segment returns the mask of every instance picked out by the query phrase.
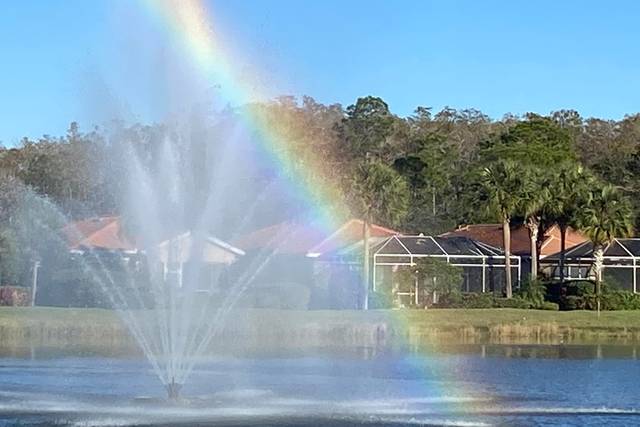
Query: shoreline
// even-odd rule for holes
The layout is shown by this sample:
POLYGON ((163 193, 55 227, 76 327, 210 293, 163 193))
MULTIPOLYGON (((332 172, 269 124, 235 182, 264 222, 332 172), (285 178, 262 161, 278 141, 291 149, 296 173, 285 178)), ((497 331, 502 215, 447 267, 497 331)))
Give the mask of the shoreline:
MULTIPOLYGON (((412 346, 447 344, 518 344, 522 345, 551 344, 640 344, 640 311, 602 312, 599 318, 596 313, 582 311, 564 312, 510 309, 475 309, 393 310, 349 311, 307 311, 252 309, 238 309, 230 313, 224 328, 215 342, 222 343, 294 347, 350 346, 357 347, 383 347, 399 343, 412 346)), ((39 307, 34 308, 0 307, 0 347, 21 346, 38 346, 53 347, 76 346, 125 347, 135 345, 127 329, 115 311, 100 309, 78 309, 39 307)))

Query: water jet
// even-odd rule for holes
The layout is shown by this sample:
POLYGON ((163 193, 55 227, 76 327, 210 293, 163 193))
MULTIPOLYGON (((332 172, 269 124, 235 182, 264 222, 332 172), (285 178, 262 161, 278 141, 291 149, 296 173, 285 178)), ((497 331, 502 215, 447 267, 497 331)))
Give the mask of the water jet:
POLYGON ((173 377, 171 381, 171 382, 166 385, 166 389, 169 401, 170 400, 175 401, 179 400, 180 395, 180 391, 182 387, 182 384, 177 383, 173 377))

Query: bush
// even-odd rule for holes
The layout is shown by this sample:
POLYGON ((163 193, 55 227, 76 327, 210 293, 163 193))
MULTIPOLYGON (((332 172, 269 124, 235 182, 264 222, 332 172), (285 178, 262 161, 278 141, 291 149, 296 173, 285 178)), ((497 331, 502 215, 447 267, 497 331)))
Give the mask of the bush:
POLYGON ((492 308, 494 304, 494 298, 492 294, 484 293, 468 293, 462 295, 461 308, 492 308))
POLYGON ((572 295, 568 295, 561 298, 559 305, 561 309, 566 311, 577 310, 584 310, 586 307, 586 303, 584 297, 580 296, 572 295))
POLYGON ((529 302, 533 308, 538 308, 542 306, 545 301, 546 290, 546 286, 541 280, 535 279, 524 282, 519 290, 517 291, 516 296, 520 297, 520 298, 529 302))
POLYGON ((462 293, 457 295, 453 294, 446 298, 441 298, 438 303, 433 307, 438 308, 455 308, 476 309, 499 308, 509 308, 528 309, 533 308, 532 303, 520 297, 514 297, 510 299, 504 298, 498 298, 489 293, 462 293))
POLYGON ((590 281, 581 281, 576 284, 576 295, 580 296, 584 296, 593 295, 595 294, 595 283, 594 283, 590 281))
POLYGON ((593 295, 595 292, 595 284, 591 281, 586 280, 582 281, 569 282, 566 287, 566 295, 578 296, 581 297, 589 295, 593 295))
POLYGON ((614 290, 616 291, 608 291, 601 296, 601 310, 636 310, 640 309, 640 295, 627 291, 614 290))
POLYGON ((559 304, 551 302, 545 301, 539 307, 539 309, 544 310, 554 311, 558 311, 559 309, 559 304))
POLYGON ((595 310, 597 306, 595 295, 595 285, 593 281, 587 280, 582 280, 580 281, 576 281, 568 282, 564 285, 562 294, 558 301, 561 310, 565 311, 578 310, 595 310))
MULTIPOLYGON (((603 289, 601 297, 601 310, 609 311, 614 310, 640 310, 640 295, 628 291, 612 290, 607 286, 603 285, 603 289)), ((577 286, 573 286, 571 290, 572 294, 562 297, 560 303, 561 310, 597 310, 597 299, 595 293, 588 287, 594 285, 590 282, 584 282, 577 286)))
POLYGON ((531 302, 528 301, 519 297, 515 297, 511 298, 494 298, 494 308, 509 308, 528 309, 533 308, 531 302))
POLYGON ((453 308, 459 308, 463 306, 463 294, 460 292, 449 292, 451 293, 442 294, 438 296, 438 306, 453 308))

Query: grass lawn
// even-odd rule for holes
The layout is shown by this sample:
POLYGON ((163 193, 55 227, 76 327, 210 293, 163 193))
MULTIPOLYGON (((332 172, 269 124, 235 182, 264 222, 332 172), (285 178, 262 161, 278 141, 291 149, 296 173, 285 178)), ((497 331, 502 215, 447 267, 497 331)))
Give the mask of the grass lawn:
POLYGON ((601 312, 599 317, 596 312, 588 311, 568 311, 564 312, 556 311, 512 309, 437 309, 439 310, 409 311, 402 312, 398 316, 404 318, 410 323, 427 323, 443 327, 450 326, 456 327, 465 325, 479 327, 500 324, 511 324, 515 323, 527 325, 554 323, 562 326, 573 327, 617 328, 634 327, 640 328, 640 311, 621 311, 601 312))
MULTIPOLYGON (((503 324, 513 324, 532 325, 554 323, 560 326, 590 328, 640 328, 640 311, 614 311, 597 313, 590 311, 569 311, 565 312, 555 311, 512 309, 442 309, 420 310, 372 310, 368 311, 350 310, 319 310, 307 311, 259 309, 237 310, 243 316, 247 316, 251 319, 277 323, 282 322, 298 322, 361 323, 387 321, 403 322, 409 325, 431 327, 485 327, 503 324)), ((63 324, 77 326, 82 324, 103 325, 114 325, 120 322, 118 315, 115 311, 95 308, 13 307, 0 307, 0 326, 40 323, 51 325, 63 324)))
MULTIPOLYGON (((235 321, 227 323, 228 335, 233 336, 290 338, 297 335, 301 340, 311 336, 325 342, 363 336, 375 336, 380 328, 391 335, 447 339, 467 338, 492 340, 502 342, 511 339, 522 341, 558 340, 614 338, 640 342, 640 311, 626 311, 602 312, 599 317, 596 312, 578 311, 566 312, 512 309, 443 309, 421 310, 373 310, 369 311, 341 310, 296 311, 290 310, 251 309, 232 312, 229 316, 235 321)), ((127 333, 115 311, 100 309, 75 309, 42 307, 30 308, 0 307, 0 340, 46 339, 57 340, 73 339, 77 340, 110 339, 115 341, 126 339, 127 333)))
POLYGON ((111 310, 98 309, 39 307, 0 307, 0 325, 17 324, 24 322, 44 322, 50 324, 60 323, 75 324, 78 322, 83 322, 107 324, 119 321, 117 313, 111 310))

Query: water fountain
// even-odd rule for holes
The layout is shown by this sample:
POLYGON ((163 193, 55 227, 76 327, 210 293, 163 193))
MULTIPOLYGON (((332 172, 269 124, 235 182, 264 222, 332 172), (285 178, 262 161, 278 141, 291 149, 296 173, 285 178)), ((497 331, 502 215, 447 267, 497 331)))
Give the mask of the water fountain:
MULTIPOLYGON (((229 240, 245 228, 259 209, 260 197, 243 209, 243 216, 231 224, 224 218, 234 199, 225 186, 233 179, 239 167, 237 139, 227 139, 222 148, 209 141, 190 141, 186 148, 183 140, 166 136, 149 159, 144 160, 133 143, 124 142, 126 201, 120 225, 129 240, 135 242, 136 250, 115 254, 86 247, 78 257, 86 273, 95 280, 134 338, 165 388, 169 400, 179 400, 182 390, 197 362, 207 354, 214 339, 224 326, 226 318, 278 248, 256 254, 241 269, 234 269, 234 263, 245 255, 243 251, 217 237, 217 229, 229 240), (202 159, 191 156, 194 150, 208 151, 204 159, 209 163, 206 174, 197 178, 193 175, 202 159), (118 265, 118 274, 114 273, 113 263, 118 265), (218 158, 221 149, 226 154, 218 158)), ((284 244, 287 236, 276 236, 284 244)), ((264 193, 274 187, 268 186, 264 193)))

